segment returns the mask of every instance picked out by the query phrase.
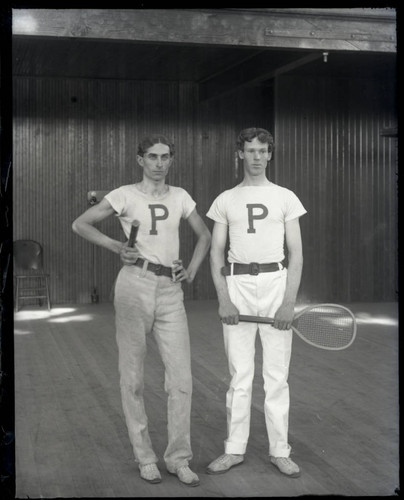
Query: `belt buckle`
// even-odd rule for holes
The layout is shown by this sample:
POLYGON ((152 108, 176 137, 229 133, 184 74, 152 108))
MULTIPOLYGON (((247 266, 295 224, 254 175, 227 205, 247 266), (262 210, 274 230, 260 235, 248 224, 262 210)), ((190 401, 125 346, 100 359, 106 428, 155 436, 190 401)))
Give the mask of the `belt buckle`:
POLYGON ((249 274, 252 275, 258 275, 260 271, 259 264, 260 263, 255 262, 251 262, 249 266, 250 266, 250 270, 249 274))
POLYGON ((155 275, 160 276, 162 273, 162 266, 163 265, 160 264, 156 265, 155 270, 155 275))

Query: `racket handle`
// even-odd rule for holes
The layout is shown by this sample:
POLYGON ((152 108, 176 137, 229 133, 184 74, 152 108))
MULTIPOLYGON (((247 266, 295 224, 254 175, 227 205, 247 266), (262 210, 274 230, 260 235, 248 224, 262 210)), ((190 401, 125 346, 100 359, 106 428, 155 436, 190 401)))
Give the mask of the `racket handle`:
POLYGON ((128 243, 128 247, 133 247, 136 241, 138 231, 140 223, 138 220, 133 220, 131 230, 129 239, 128 243))
POLYGON ((274 324, 274 319, 272 318, 259 316, 249 315, 239 315, 239 321, 263 323, 274 324))

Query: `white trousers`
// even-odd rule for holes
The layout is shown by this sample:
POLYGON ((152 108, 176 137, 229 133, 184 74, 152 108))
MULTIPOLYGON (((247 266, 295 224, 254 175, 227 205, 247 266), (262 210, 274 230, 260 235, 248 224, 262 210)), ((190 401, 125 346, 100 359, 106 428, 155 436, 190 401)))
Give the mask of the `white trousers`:
MULTIPOLYGON (((269 455, 277 457, 289 457, 291 449, 288 440, 289 396, 288 375, 292 344, 292 330, 278 330, 268 324, 241 322, 237 325, 223 325, 225 349, 228 361, 231 380, 226 396, 227 422, 227 438, 225 442, 225 453, 244 454, 246 450, 250 429, 251 398, 254 374, 255 343, 257 330, 259 331, 263 350, 263 373, 265 396, 264 409, 266 426, 269 443, 269 455)), ((226 278, 231 300, 239 310, 240 314, 256 315, 272 317, 281 304, 285 293, 287 270, 283 269, 275 272, 263 273, 256 276, 248 275, 231 275, 226 278)))

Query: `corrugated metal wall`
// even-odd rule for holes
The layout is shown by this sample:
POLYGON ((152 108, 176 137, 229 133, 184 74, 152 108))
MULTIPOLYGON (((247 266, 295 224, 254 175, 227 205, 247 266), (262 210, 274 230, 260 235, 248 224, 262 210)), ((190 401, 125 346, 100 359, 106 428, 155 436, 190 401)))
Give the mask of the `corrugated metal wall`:
POLYGON ((383 129, 397 125, 394 82, 360 79, 335 79, 297 78, 286 76, 278 80, 276 90, 276 148, 273 167, 277 182, 297 192, 309 212, 301 221, 304 243, 305 262, 301 295, 313 300, 362 301, 397 300, 397 160, 396 139, 380 136, 383 129))
MULTIPOLYGON (((243 89, 212 101, 199 103, 196 84, 185 82, 154 82, 29 78, 17 77, 14 81, 14 156, 13 175, 14 197, 14 238, 32 238, 44 243, 45 261, 51 276, 52 299, 54 303, 89 302, 94 285, 102 301, 108 300, 113 282, 120 265, 119 258, 104 249, 96 248, 72 232, 71 223, 87 206, 87 191, 106 190, 140 180, 141 172, 135 161, 138 140, 149 132, 163 132, 173 139, 177 148, 176 159, 169 176, 169 183, 184 187, 194 196, 203 217, 216 195, 236 184, 242 177, 241 164, 237 175, 234 156, 236 136, 243 127, 262 126, 274 131, 276 150, 269 169, 270 179, 295 190, 310 213, 301 219, 306 258, 300 296, 313 300, 396 300, 397 281, 396 242, 397 237, 396 148, 395 139, 379 137, 381 129, 395 124, 394 89, 374 81, 281 78, 274 99, 271 87, 243 89)), ((183 286, 187 298, 216 298, 207 258, 193 286, 183 286)), ((181 228, 182 257, 186 263, 190 258, 194 244, 192 233, 185 222, 181 228)), ((123 239, 119 224, 112 218, 99 226, 111 235, 123 239)))

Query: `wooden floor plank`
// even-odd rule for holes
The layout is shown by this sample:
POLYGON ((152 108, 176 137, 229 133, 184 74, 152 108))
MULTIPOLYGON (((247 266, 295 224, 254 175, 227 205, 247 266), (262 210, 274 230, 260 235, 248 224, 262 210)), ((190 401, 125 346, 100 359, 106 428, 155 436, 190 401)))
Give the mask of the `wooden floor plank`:
POLYGON ((186 487, 166 472, 162 458, 167 442, 166 394, 164 390, 164 370, 155 340, 150 335, 145 370, 145 403, 149 418, 151 439, 159 457, 163 483, 153 486, 140 479, 129 440, 121 405, 113 308, 111 304, 55 306, 50 313, 41 308, 26 306, 15 315, 16 498, 86 497, 91 498, 124 497, 286 497, 306 495, 391 496, 399 486, 398 421, 398 313, 396 304, 350 304, 358 319, 358 338, 347 351, 331 352, 314 349, 295 337, 289 379, 291 392, 290 437, 293 458, 301 466, 302 476, 296 480, 284 477, 270 464, 263 409, 262 350, 258 338, 256 346, 256 365, 251 416, 251 434, 244 463, 226 474, 215 476, 205 474, 208 463, 222 453, 226 430, 225 398, 229 377, 216 301, 188 301, 187 306, 191 338, 193 381, 192 426, 193 469, 200 475, 201 485, 196 488, 186 487))

